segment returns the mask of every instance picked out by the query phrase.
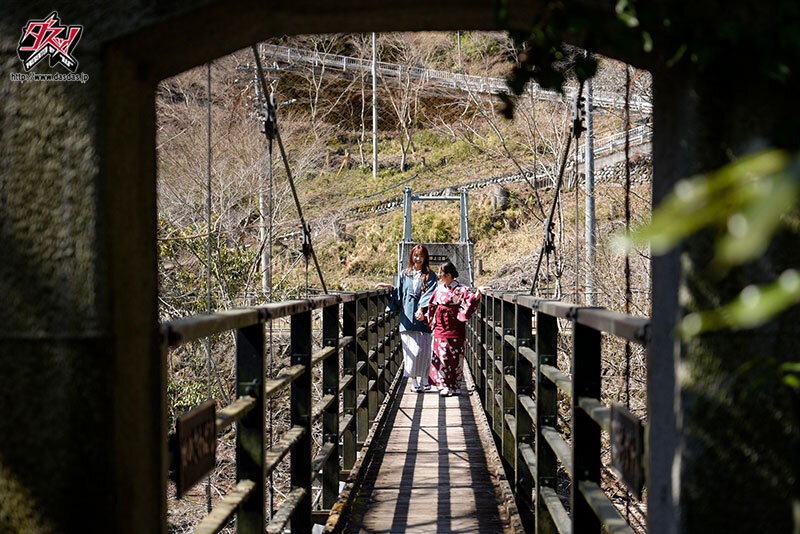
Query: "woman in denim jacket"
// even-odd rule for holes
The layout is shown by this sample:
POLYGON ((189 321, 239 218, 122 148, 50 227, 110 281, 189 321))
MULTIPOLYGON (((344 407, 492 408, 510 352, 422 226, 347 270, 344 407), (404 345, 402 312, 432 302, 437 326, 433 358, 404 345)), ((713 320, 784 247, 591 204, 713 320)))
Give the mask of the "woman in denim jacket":
POLYGON ((393 287, 392 299, 387 310, 400 312, 400 331, 404 357, 404 375, 411 378, 412 390, 417 392, 430 390, 429 377, 431 361, 431 332, 425 321, 425 315, 429 301, 437 285, 437 275, 429 268, 429 255, 425 246, 418 244, 411 249, 408 267, 398 275, 395 286, 383 283, 377 284, 377 287, 393 287))

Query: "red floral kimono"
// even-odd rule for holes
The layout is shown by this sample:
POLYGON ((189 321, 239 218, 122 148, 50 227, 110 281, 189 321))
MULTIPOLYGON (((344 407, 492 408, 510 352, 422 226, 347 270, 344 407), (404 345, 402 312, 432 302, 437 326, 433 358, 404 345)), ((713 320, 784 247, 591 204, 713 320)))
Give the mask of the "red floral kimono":
POLYGON ((430 380, 434 385, 452 390, 460 389, 462 374, 462 363, 465 352, 464 348, 465 340, 465 324, 475 311, 479 301, 477 294, 470 291, 467 286, 454 281, 449 286, 439 285, 431 298, 427 313, 427 320, 433 332, 433 355, 430 374, 430 380))

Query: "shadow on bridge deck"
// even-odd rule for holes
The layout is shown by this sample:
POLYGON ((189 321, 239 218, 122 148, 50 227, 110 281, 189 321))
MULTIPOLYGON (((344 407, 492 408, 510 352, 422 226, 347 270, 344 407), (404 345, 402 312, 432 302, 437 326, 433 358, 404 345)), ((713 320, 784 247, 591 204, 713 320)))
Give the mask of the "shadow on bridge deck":
POLYGON ((412 393, 404 379, 401 390, 391 406, 385 430, 374 443, 375 452, 367 469, 361 489, 356 497, 349 524, 344 532, 352 533, 423 532, 427 533, 474 532, 489 533, 502 532, 507 526, 501 518, 502 505, 497 496, 497 467, 489 463, 480 432, 486 421, 477 418, 471 397, 465 388, 461 396, 445 398, 439 396, 435 388, 425 393, 412 393))

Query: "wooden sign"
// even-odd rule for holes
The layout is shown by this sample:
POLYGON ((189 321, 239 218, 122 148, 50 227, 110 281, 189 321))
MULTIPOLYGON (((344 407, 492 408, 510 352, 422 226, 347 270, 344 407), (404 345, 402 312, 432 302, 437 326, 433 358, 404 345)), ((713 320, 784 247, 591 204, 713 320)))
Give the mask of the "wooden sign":
POLYGON ((429 255, 429 264, 442 264, 448 261, 448 257, 444 255, 429 255))
POLYGON ((215 464, 216 444, 216 404, 213 399, 205 402, 178 418, 176 424, 176 432, 178 444, 178 455, 176 485, 179 498, 213 469, 215 464))
POLYGON ((623 405, 619 403, 611 403, 611 427, 610 431, 611 447, 611 466, 617 476, 637 498, 641 500, 644 481, 643 463, 644 439, 643 426, 640 419, 633 414, 623 405))

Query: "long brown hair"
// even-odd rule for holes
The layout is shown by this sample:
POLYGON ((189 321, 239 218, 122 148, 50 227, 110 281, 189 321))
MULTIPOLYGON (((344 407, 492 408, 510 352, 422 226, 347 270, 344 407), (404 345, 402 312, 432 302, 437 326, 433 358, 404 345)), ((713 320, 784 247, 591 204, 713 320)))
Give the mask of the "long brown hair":
POLYGON ((430 273, 429 262, 429 254, 427 249, 424 245, 418 244, 411 249, 409 256, 409 261, 408 266, 405 272, 410 274, 414 269, 414 263, 413 258, 416 252, 421 253, 424 257, 421 269, 422 281, 421 287, 424 289, 426 281, 430 273))

